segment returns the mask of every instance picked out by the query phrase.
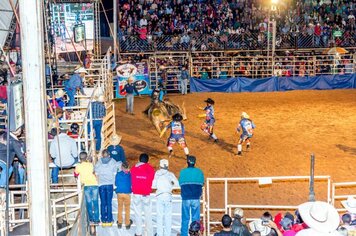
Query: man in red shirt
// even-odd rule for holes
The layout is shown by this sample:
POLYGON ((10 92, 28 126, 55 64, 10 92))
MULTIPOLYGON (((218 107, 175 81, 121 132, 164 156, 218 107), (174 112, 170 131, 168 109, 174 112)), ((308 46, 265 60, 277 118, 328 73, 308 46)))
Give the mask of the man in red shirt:
POLYGON ((144 153, 139 156, 139 161, 131 170, 132 194, 133 192, 132 202, 133 208, 135 212, 135 219, 136 229, 135 236, 148 235, 153 235, 152 224, 152 204, 150 194, 152 191, 152 183, 154 178, 155 172, 154 168, 148 163, 150 157, 144 153), (142 224, 143 226, 142 217, 142 211, 145 215, 145 222, 146 234, 143 234, 142 224))

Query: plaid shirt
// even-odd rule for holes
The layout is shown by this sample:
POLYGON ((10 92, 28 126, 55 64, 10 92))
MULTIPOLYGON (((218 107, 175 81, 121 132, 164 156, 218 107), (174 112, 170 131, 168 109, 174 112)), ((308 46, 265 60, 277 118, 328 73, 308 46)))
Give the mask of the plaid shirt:
POLYGON ((92 113, 93 117, 91 118, 96 119, 102 119, 106 114, 106 109, 104 103, 95 101, 96 102, 92 102, 92 113))

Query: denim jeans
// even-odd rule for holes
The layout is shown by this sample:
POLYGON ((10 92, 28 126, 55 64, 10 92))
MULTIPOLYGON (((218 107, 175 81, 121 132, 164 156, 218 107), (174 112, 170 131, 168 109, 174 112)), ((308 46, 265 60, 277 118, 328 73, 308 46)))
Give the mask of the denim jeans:
POLYGON ((190 220, 192 221, 190 222, 196 221, 200 221, 200 200, 198 199, 194 199, 196 200, 184 200, 182 201, 181 226, 181 236, 188 236, 188 228, 190 220))
POLYGON ((74 161, 72 165, 63 167, 60 167, 56 165, 57 166, 53 168, 51 173, 52 183, 54 184, 58 183, 59 170, 60 171, 62 169, 69 169, 74 167, 72 166, 78 162, 78 158, 74 158, 74 161))
POLYGON ((126 111, 130 113, 133 113, 134 105, 134 94, 126 94, 126 111))
MULTIPOLYGON (((0 176, 0 187, 5 187, 6 185, 6 176, 7 166, 5 162, 1 161, 0 162, 0 166, 2 169, 0 176)), ((11 165, 9 168, 9 177, 11 176, 13 169, 13 168, 11 165)))
POLYGON ((188 80, 186 79, 182 79, 181 82, 181 94, 187 94, 187 88, 188 80))
POLYGON ((75 97, 74 97, 76 93, 76 90, 74 89, 66 89, 66 92, 69 99, 68 104, 68 106, 75 106, 75 97))
POLYGON ((96 146, 96 151, 100 151, 101 147, 101 133, 103 122, 102 120, 93 120, 93 127, 95 132, 96 146))
POLYGON ((109 223, 113 222, 112 206, 113 192, 113 185, 101 185, 103 186, 99 186, 100 205, 101 217, 101 222, 104 223, 109 223))
POLYGON ((15 179, 15 184, 24 184, 25 182, 25 170, 22 165, 18 162, 14 162, 13 165, 13 172, 15 179))
POLYGON ((84 193, 86 206, 89 223, 90 222, 98 223, 99 221, 99 209, 98 200, 99 196, 98 191, 98 186, 84 186, 84 193))
POLYGON ((165 193, 158 196, 157 197, 156 205, 157 221, 157 236, 171 236, 172 224, 172 198, 171 194, 169 194, 165 193))
POLYGON ((135 234, 138 235, 145 235, 149 236, 153 235, 152 224, 152 204, 151 199, 149 195, 145 196, 136 194, 133 194, 132 199, 132 203, 135 214, 135 218, 136 230, 135 234), (142 214, 144 211, 145 219, 146 234, 143 234, 143 225, 142 214))

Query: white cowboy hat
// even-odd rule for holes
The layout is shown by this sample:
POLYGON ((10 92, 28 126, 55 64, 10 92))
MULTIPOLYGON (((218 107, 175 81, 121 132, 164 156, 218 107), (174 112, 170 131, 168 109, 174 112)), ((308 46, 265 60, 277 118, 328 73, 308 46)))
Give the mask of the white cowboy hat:
POLYGON ((242 112, 241 115, 242 118, 249 119, 250 118, 248 114, 246 112, 242 112))
POLYGON ((160 168, 164 168, 167 169, 169 165, 169 161, 166 159, 161 159, 160 162, 160 168))
POLYGON ((88 74, 87 70, 85 68, 81 67, 80 68, 74 71, 74 73, 81 74, 79 73, 83 73, 88 74))
POLYGON ((119 145, 122 139, 122 136, 115 134, 113 136, 112 134, 111 140, 111 144, 114 145, 119 145))
POLYGON ((339 232, 335 230, 335 231, 329 233, 325 233, 319 232, 313 229, 309 228, 310 229, 305 229, 300 231, 295 235, 298 236, 342 236, 339 232))
POLYGON ((347 211, 353 214, 356 214, 356 199, 354 197, 350 196, 346 199, 348 200, 341 201, 341 203, 347 211))
POLYGON ((260 219, 254 221, 249 223, 249 226, 252 232, 257 231, 259 231, 261 234, 261 236, 266 236, 271 232, 271 228, 267 226, 262 225, 262 220, 260 219))
POLYGON ((56 91, 55 96, 57 98, 63 97, 66 93, 64 90, 60 89, 56 91))
POLYGON ((96 100, 99 102, 105 102, 105 98, 104 95, 99 95, 96 100))
POLYGON ((338 213, 334 207, 326 202, 317 201, 315 202, 307 202, 302 204, 298 206, 298 210, 303 221, 311 228, 319 232, 324 233, 330 233, 335 231, 339 225, 340 220, 338 213))
POLYGON ((243 209, 239 208, 236 208, 234 211, 234 216, 238 216, 242 218, 244 217, 244 213, 243 209))

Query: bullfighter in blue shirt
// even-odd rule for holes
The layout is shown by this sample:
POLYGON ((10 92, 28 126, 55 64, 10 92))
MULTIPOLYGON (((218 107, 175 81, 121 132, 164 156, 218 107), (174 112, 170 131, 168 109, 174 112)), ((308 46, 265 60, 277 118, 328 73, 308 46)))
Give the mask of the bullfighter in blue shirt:
POLYGON ((199 118, 205 117, 205 121, 204 122, 201 126, 201 130, 209 135, 209 138, 213 138, 214 140, 214 142, 218 142, 218 139, 213 130, 215 122, 214 109, 213 105, 215 104, 214 100, 213 100, 210 98, 209 98, 206 100, 205 101, 207 104, 205 108, 198 108, 205 111, 205 114, 202 114, 197 117, 201 117, 199 118))
POLYGON ((238 150, 238 155, 242 155, 242 145, 245 141, 247 146, 246 145, 247 151, 250 147, 250 138, 252 138, 253 134, 253 130, 255 129, 255 125, 246 112, 242 112, 241 117, 241 119, 238 125, 236 133, 238 133, 241 131, 242 131, 238 144, 237 148, 238 150))

